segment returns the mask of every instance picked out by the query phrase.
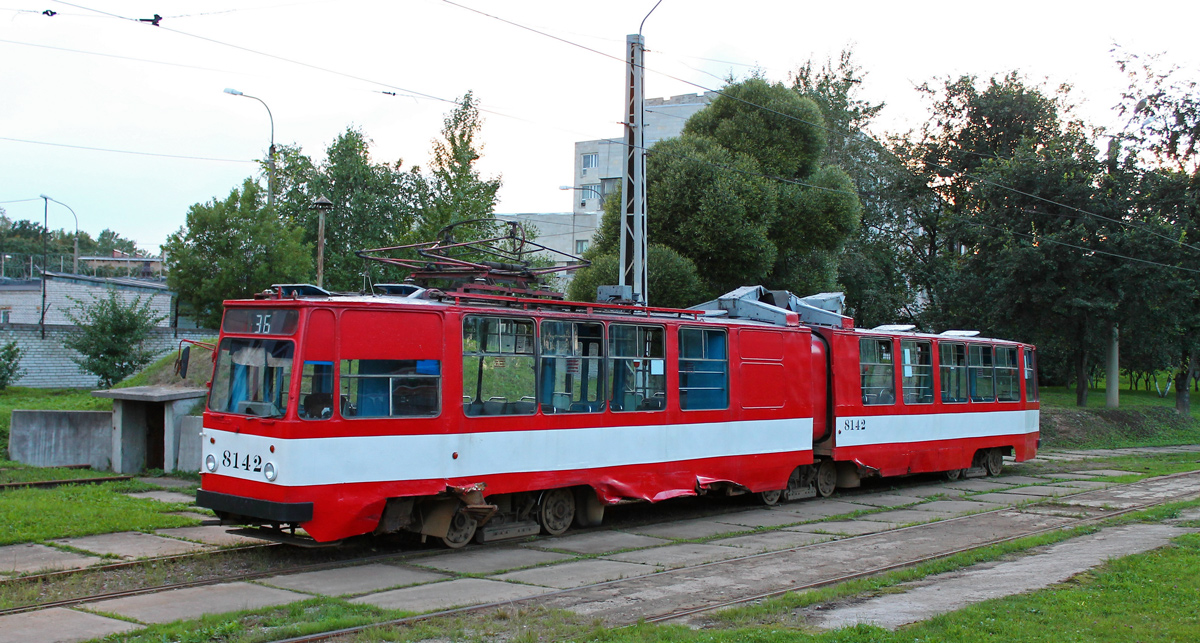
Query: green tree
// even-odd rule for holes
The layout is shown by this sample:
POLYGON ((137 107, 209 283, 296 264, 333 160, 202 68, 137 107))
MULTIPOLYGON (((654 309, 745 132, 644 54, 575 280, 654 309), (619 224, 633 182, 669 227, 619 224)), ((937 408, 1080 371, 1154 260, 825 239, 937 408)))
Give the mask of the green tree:
POLYGON ((249 297, 273 283, 291 283, 307 280, 312 273, 311 247, 302 242, 302 231, 281 221, 270 208, 264 207, 261 187, 251 179, 245 179, 241 190, 234 189, 224 201, 213 200, 204 204, 196 204, 189 208, 185 226, 170 236, 163 247, 168 268, 168 286, 176 292, 182 310, 191 314, 204 327, 217 328, 221 321, 223 300, 249 297))
POLYGON ((154 353, 145 347, 145 342, 154 326, 165 318, 155 312, 149 299, 143 301, 140 295, 127 302, 120 297, 116 290, 109 290, 106 297, 93 297, 91 302, 73 300, 74 306, 66 312, 66 317, 79 328, 64 341, 64 345, 80 354, 74 359, 84 370, 97 376, 101 387, 106 388, 134 373, 153 359, 154 353))
POLYGON ((24 353, 15 340, 0 346, 0 390, 7 388, 11 383, 20 378, 24 374, 24 369, 19 365, 24 353))

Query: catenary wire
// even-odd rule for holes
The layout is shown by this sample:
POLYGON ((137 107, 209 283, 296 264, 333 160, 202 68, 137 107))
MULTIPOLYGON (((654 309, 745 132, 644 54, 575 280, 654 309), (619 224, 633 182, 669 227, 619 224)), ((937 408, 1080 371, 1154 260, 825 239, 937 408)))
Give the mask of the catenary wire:
POLYGON ((255 163, 259 161, 244 159, 236 159, 205 157, 167 154, 86 146, 6 137, 0 136, 0 140, 14 142, 93 151, 127 154, 133 155, 190 160, 196 160, 237 163, 255 163))
POLYGON ((1040 237, 1026 233, 1022 233, 981 222, 968 219, 962 219, 966 223, 991 229, 999 232, 1032 239, 1039 243, 1047 243, 1069 247, 1087 253, 1094 253, 1160 267, 1194 273, 1200 273, 1200 269, 1189 268, 1182 266, 1176 266, 1120 254, 1094 248, 1090 248, 1056 240, 1045 236, 1040 237))

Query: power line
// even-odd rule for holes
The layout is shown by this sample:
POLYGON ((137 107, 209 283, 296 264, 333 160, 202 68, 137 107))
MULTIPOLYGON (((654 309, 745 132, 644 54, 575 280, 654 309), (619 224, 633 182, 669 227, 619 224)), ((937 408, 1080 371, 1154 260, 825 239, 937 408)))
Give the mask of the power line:
POLYGON ((86 146, 6 137, 0 136, 0 140, 14 142, 85 150, 155 157, 180 159, 185 160, 196 160, 238 163, 258 163, 253 160, 218 158, 156 153, 86 146))
POLYGON ((1032 239, 1039 243, 1047 243, 1064 246, 1085 252, 1099 254, 1165 268, 1195 273, 1200 273, 1200 269, 1194 269, 1181 266, 1174 266, 1102 250, 1080 246, 1056 240, 1045 236, 1039 237, 1030 234, 1013 231, 988 224, 968 219, 962 219, 966 223, 991 229, 1000 232, 1032 239))
POLYGON ((244 73, 213 68, 141 58, 98 52, 74 49, 34 43, 0 39, 0 43, 4 43, 59 51, 104 57, 138 62, 178 67, 231 74, 236 73, 244 73))

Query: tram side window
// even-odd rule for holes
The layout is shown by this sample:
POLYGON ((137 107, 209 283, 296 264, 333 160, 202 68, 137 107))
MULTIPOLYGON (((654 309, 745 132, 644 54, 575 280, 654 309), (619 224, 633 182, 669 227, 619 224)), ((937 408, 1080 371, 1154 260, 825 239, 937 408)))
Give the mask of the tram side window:
POLYGON ((1036 371, 1035 351, 1030 348, 1024 348, 1024 373, 1026 392, 1026 401, 1038 401, 1038 389, 1036 371))
POLYGON ((209 409, 213 411, 263 417, 282 417, 287 407, 294 345, 291 341, 278 340, 233 338, 225 337, 219 346, 216 365, 209 400, 209 409))
POLYGON ((440 407, 441 366, 438 360, 352 360, 341 360, 340 376, 341 390, 341 415, 348 418, 394 417, 432 417, 438 414, 440 407))
POLYGON ((664 330, 660 327, 611 324, 609 328, 609 375, 610 409, 615 412, 664 410, 666 406, 666 387, 664 330))
POLYGON ((995 381, 996 397, 998 401, 1020 401, 1017 356, 1017 348, 1000 346, 995 348, 995 381))
POLYGON ((332 417, 334 377, 333 361, 306 361, 303 366, 300 391, 298 414, 300 418, 309 420, 326 419, 332 417))
POLYGON ((989 345, 973 344, 968 346, 969 386, 971 402, 990 402, 995 401, 996 396, 994 376, 993 347, 989 345))
POLYGON ((726 332, 722 329, 681 328, 679 336, 679 376, 681 409, 688 410, 721 409, 727 408, 729 395, 727 339, 726 332))
POLYGON ((941 391, 941 399, 943 403, 965 403, 968 398, 968 389, 967 385, 968 375, 966 345, 959 343, 939 343, 939 356, 941 391))
POLYGON ((860 340, 860 363, 863 404, 870 405, 894 404, 896 399, 895 391, 893 344, 892 339, 865 338, 860 340))
POLYGON ((535 338, 534 321, 527 319, 467 316, 463 321, 463 406, 467 416, 530 415, 536 412, 535 359, 535 338))
POLYGON ((603 393, 603 324, 563 321, 543 321, 541 327, 541 350, 540 397, 542 413, 579 413, 604 411, 605 397, 603 393))
POLYGON ((902 372, 902 383, 905 404, 929 404, 933 402, 934 396, 932 354, 932 343, 927 341, 915 341, 905 340, 901 342, 902 372))

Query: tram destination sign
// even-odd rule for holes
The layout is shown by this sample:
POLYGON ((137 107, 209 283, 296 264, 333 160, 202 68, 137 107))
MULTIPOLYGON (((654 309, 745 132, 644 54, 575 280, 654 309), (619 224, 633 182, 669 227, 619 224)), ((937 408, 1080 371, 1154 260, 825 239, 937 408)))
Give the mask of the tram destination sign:
POLYGON ((297 327, 298 311, 293 309, 241 308, 230 308, 225 314, 221 330, 226 333, 270 335, 290 335, 294 333, 297 327))

